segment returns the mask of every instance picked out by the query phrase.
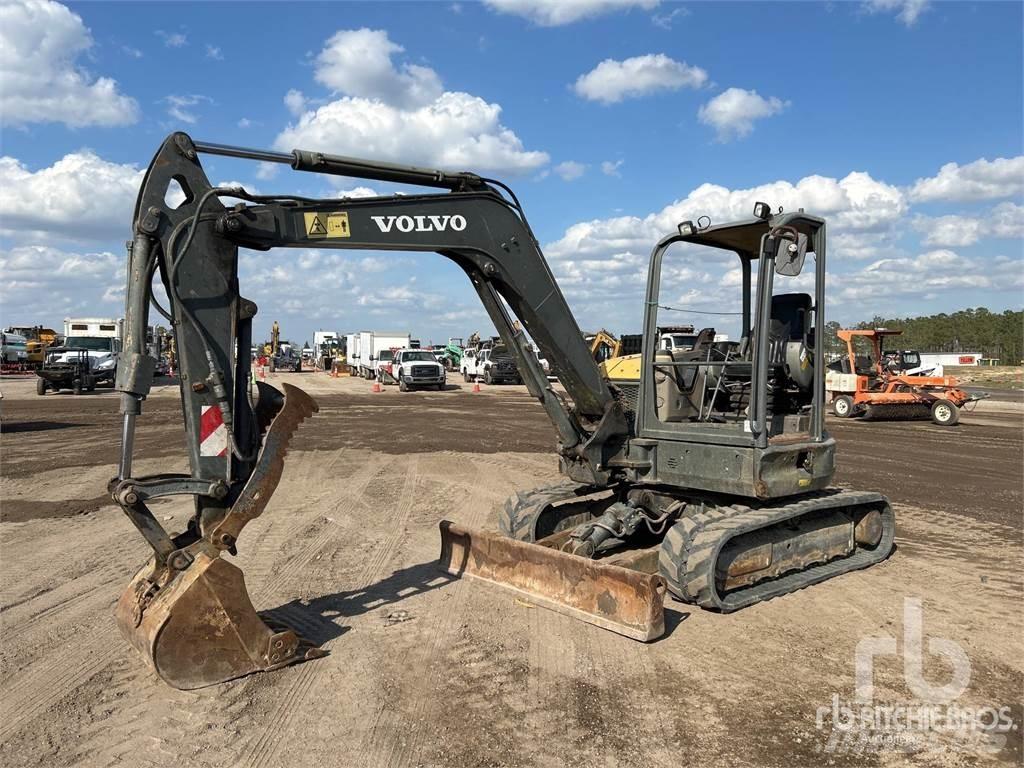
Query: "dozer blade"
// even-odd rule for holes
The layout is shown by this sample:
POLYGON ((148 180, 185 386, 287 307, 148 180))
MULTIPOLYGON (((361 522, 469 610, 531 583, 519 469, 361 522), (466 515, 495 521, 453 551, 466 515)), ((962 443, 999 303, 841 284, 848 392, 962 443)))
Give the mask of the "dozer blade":
POLYGON ((152 583, 149 577, 155 565, 151 562, 139 572, 122 595, 116 607, 115 617, 122 634, 143 656, 162 679, 174 688, 188 690, 216 684, 259 671, 271 670, 298 661, 323 655, 323 651, 306 643, 290 630, 275 631, 260 618, 249 599, 241 570, 220 558, 200 553, 194 562, 165 588, 157 591, 140 614, 139 606, 152 583))
POLYGON ((290 438, 303 420, 318 410, 315 402, 303 391, 284 384, 284 403, 269 426, 257 464, 238 499, 216 527, 186 549, 192 561, 179 571, 154 558, 138 572, 119 599, 114 616, 123 635, 139 651, 163 680, 175 688, 188 690, 213 685, 259 671, 270 670, 327 654, 284 626, 269 626, 256 612, 249 597, 241 570, 220 557, 223 549, 232 547, 244 525, 261 514, 279 482, 290 438))
POLYGON ((664 598, 666 586, 662 577, 588 559, 537 544, 519 541, 491 532, 466 530, 446 520, 440 523, 441 541, 440 567, 447 573, 458 576, 468 576, 505 587, 539 605, 637 640, 648 641, 658 638, 664 633, 664 598))

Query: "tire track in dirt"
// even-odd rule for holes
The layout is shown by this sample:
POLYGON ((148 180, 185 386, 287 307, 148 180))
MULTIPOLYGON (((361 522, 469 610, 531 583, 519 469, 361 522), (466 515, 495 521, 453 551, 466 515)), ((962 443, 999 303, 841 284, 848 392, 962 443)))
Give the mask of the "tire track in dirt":
MULTIPOLYGON (((403 713, 388 706, 387 700, 382 698, 378 701, 369 727, 364 734, 358 748, 355 764, 366 766, 394 766, 404 764, 409 756, 416 752, 422 739, 422 731, 414 732, 412 738, 404 738, 408 730, 403 713)), ((436 661, 442 646, 446 644, 451 625, 455 619, 464 581, 456 579, 446 590, 447 598, 442 605, 435 604, 428 627, 421 626, 416 636, 422 640, 422 632, 428 632, 425 642, 417 642, 408 651, 414 665, 420 669, 428 670, 423 687, 412 698, 417 702, 415 712, 407 719, 414 723, 424 722, 425 711, 439 678, 436 661)), ((447 517, 453 518, 473 527, 484 514, 481 510, 489 506, 479 502, 478 496, 480 485, 472 485, 447 517)), ((450 461, 460 474, 476 475, 477 456, 470 457, 452 452, 444 452, 444 460, 450 461)))
POLYGON ((118 652, 111 647, 116 638, 112 630, 91 634, 91 639, 76 645, 72 652, 61 658, 61 662, 51 666, 31 668, 4 686, 5 690, 0 698, 0 743, 7 741, 12 735, 102 670, 117 657, 118 652))
MULTIPOLYGON (((109 617, 85 635, 86 640, 73 642, 67 652, 56 656, 49 656, 47 667, 35 670, 29 669, 5 682, 4 688, 11 690, 0 703, 0 741, 4 741, 23 726, 79 687, 117 658, 121 652, 119 635, 113 630, 114 622, 109 617), (40 690, 46 692, 41 696, 32 692, 40 690)), ((115 579, 125 575, 124 565, 111 563, 99 571, 92 572, 89 585, 75 606, 74 615, 93 613, 110 599, 103 589, 115 579)), ((94 521, 72 519, 71 531, 60 534, 62 540, 74 537, 77 529, 88 525, 95 529, 94 521)), ((20 639, 33 628, 31 621, 17 629, 13 636, 5 635, 5 642, 20 639)), ((105 739, 118 743, 116 731, 107 730, 104 734, 105 739)), ((58 604, 43 611, 41 615, 48 616, 59 611, 62 606, 58 604)), ((149 671, 139 659, 139 669, 149 671)), ((110 547, 105 543, 96 548, 110 547)), ((289 532, 283 530, 282 538, 289 532)), ((58 590, 45 593, 51 595, 58 590)))
MULTIPOLYGON (((133 693, 117 704, 93 739, 84 740, 80 752, 80 759, 90 758, 108 764, 139 740, 137 717, 139 711, 164 710, 159 734, 150 734, 151 749, 174 755, 179 762, 184 749, 211 730, 232 730, 236 721, 248 718, 246 703, 259 681, 253 677, 216 687, 217 697, 211 706, 202 707, 202 722, 194 722, 197 704, 209 703, 208 698, 167 688, 137 656, 133 655, 134 666, 123 671, 124 686, 133 693), (140 689, 145 692, 138 703, 140 689)), ((304 530, 317 525, 318 520, 271 508, 272 522, 259 531, 250 556, 241 565, 248 578, 255 570, 257 588, 250 594, 257 609, 277 591, 287 588, 288 576, 303 566, 328 536, 328 531, 322 526, 319 533, 281 562, 280 553, 304 530)), ((356 494, 362 494, 385 467, 384 457, 370 456, 350 478, 356 494)), ((219 745, 208 744, 209 757, 223 756, 226 760, 211 759, 211 765, 234 765, 241 748, 258 735, 244 734, 242 746, 235 738, 229 752, 219 745)), ((325 475, 329 478, 338 462, 347 457, 340 452, 309 478, 307 472, 288 480, 289 487, 294 480, 305 488, 325 475)), ((316 468, 318 462, 308 461, 297 464, 316 468)), ((282 673, 294 672, 296 668, 285 668, 282 673)))
POLYGON ((93 573, 93 580, 87 585, 82 585, 80 580, 73 580, 40 596, 48 598, 45 607, 40 608, 34 600, 21 605, 34 607, 32 612, 27 611, 0 619, 0 626, 6 651, 24 644, 23 639, 34 632, 40 625, 59 615, 61 624, 79 624, 102 608, 113 607, 123 586, 127 584, 134 571, 121 564, 109 563, 106 567, 93 573))
MULTIPOLYGON (((506 725, 525 719, 525 704, 508 695, 497 696, 487 682, 492 679, 506 682, 506 687, 511 689, 511 680, 517 676, 526 679, 526 669, 518 673, 514 662, 500 648, 494 653, 479 655, 457 631, 456 625, 465 615, 476 616, 475 603, 491 603, 496 596, 488 593, 497 588, 459 578, 446 590, 447 600, 433 611, 427 641, 415 650, 427 650, 416 662, 416 667, 429 671, 421 687, 406 697, 416 702, 408 718, 414 726, 411 735, 399 712, 379 713, 366 748, 360 752, 364 764, 392 768, 414 765, 432 764, 431 747, 432 728, 422 726, 452 719, 451 702, 445 698, 447 676, 453 669, 464 675, 471 669, 473 678, 467 684, 458 700, 459 710, 483 711, 489 709, 501 709, 506 725)), ((466 527, 478 529, 494 521, 493 504, 481 503, 480 491, 497 492, 502 501, 518 487, 537 485, 535 471, 509 471, 508 463, 488 456, 472 455, 473 467, 485 465, 499 470, 492 487, 476 486, 452 517, 466 527)))
MULTIPOLYGON (((252 768, 263 765, 271 765, 290 731, 290 725, 298 716, 308 717, 303 711, 304 706, 311 698, 315 700, 314 705, 320 701, 320 697, 310 697, 310 691, 326 678, 322 673, 327 672, 327 665, 314 662, 300 666, 290 685, 269 717, 256 740, 240 759, 239 764, 252 768)), ((357 578, 354 590, 361 591, 382 577, 385 566, 389 563, 406 534, 406 527, 415 498, 415 487, 417 480, 417 457, 413 455, 408 458, 396 517, 392 535, 386 537, 377 545, 357 578)), ((355 498, 362 501, 365 490, 355 498)), ((314 548, 309 558, 316 552, 314 548)))
MULTIPOLYGON (((40 635, 30 652, 48 651, 54 642, 63 642, 58 651, 46 653, 46 665, 33 664, 3 680, 0 692, 0 742, 5 741, 108 665, 121 651, 120 640, 111 617, 100 610, 115 600, 120 591, 107 592, 114 580, 122 577, 126 570, 123 564, 109 561, 98 570, 85 570, 83 575, 54 589, 44 589, 37 594, 40 599, 57 598, 57 605, 50 605, 33 617, 24 617, 8 634, 9 616, 4 619, 5 657, 15 643, 23 647, 35 635, 40 635), (58 632, 46 632, 40 618, 49 618, 65 610, 68 620, 90 615, 94 618, 68 638, 61 639, 58 632), (75 602, 67 607, 60 603, 64 597, 75 602), (76 600, 75 592, 80 586, 82 591, 76 600)), ((60 559, 54 554, 69 540, 75 541, 83 563, 94 557, 101 560, 109 549, 109 525, 101 525, 99 520, 70 519, 57 525, 35 549, 35 567, 21 571, 26 582, 36 574, 50 575, 50 569, 60 559), (90 538, 97 543, 89 549, 90 538)), ((35 601, 31 599, 18 606, 28 612, 35 601)))
POLYGON ((26 523, 0 523, 0 530, 5 532, 2 544, 3 560, 3 577, 0 583, 0 615, 28 602, 47 591, 46 585, 33 584, 33 577, 37 574, 52 578, 58 586, 66 579, 66 573, 55 574, 53 567, 56 562, 83 563, 83 570, 105 560, 102 550, 110 551, 111 545, 128 529, 120 529, 119 524, 131 525, 112 507, 97 512, 66 518, 33 521, 26 523), (9 526, 31 529, 32 538, 10 540, 5 534, 9 526), (73 542, 73 548, 68 552, 68 542, 73 542))
MULTIPOLYGON (((332 495, 330 485, 312 500, 305 496, 294 510, 290 504, 272 511, 273 517, 257 528, 256 537, 252 545, 244 545, 247 557, 240 560, 240 565, 247 573, 247 582, 259 585, 260 591, 266 587, 264 582, 277 578, 279 553, 306 528, 312 527, 322 515, 318 513, 311 517, 303 511, 320 509, 326 497, 332 495)), ((309 456, 297 454, 288 457, 300 468, 301 473, 294 481, 304 494, 311 487, 320 487, 322 479, 329 483, 335 476, 337 464, 349 458, 347 449, 339 449, 326 465, 318 470, 320 450, 309 456)), ((353 494, 357 499, 364 493, 371 482, 378 476, 385 466, 385 458, 375 454, 362 454, 366 459, 347 480, 353 486, 353 494)), ((330 504, 328 512, 334 512, 349 501, 343 497, 330 504)), ((293 479, 289 478, 288 487, 293 484, 293 479)))

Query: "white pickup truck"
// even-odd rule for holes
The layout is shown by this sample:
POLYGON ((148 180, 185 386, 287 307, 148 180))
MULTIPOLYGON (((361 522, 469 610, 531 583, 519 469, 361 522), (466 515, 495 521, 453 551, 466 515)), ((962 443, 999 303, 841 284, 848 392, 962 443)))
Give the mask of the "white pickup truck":
POLYGON ((417 388, 432 388, 440 391, 445 388, 446 380, 446 372, 444 366, 438 361, 430 350, 410 349, 400 349, 395 352, 394 357, 390 364, 390 377, 398 382, 400 391, 407 392, 417 388))
POLYGON ((465 350, 460 365, 460 371, 465 382, 481 380, 488 384, 505 383, 521 384, 521 378, 515 361, 504 346, 499 345, 485 349, 471 348, 465 350))

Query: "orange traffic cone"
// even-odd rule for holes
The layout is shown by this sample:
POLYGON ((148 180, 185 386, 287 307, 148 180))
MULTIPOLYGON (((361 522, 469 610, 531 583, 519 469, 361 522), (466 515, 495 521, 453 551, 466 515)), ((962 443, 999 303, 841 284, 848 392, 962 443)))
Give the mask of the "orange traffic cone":
POLYGON ((372 392, 374 393, 378 393, 382 392, 382 388, 379 382, 374 382, 372 386, 372 392))
POLYGON ((473 386, 472 392, 477 393, 481 392, 481 389, 479 383, 474 383, 474 388, 473 386))

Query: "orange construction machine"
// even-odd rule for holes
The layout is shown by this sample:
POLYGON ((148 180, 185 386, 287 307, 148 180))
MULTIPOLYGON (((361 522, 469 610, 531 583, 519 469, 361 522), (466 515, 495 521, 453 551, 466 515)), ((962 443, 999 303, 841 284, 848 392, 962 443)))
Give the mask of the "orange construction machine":
POLYGON ((958 388, 958 381, 954 377, 906 374, 882 348, 884 337, 901 335, 901 330, 870 329, 866 330, 838 330, 837 337, 846 343, 847 354, 827 366, 825 388, 834 414, 842 419, 863 414, 870 418, 904 419, 930 416, 934 423, 943 426, 955 426, 959 421, 959 409, 967 403, 984 398, 985 394, 970 394, 958 388), (858 336, 870 343, 870 354, 857 354, 854 341, 858 336))

